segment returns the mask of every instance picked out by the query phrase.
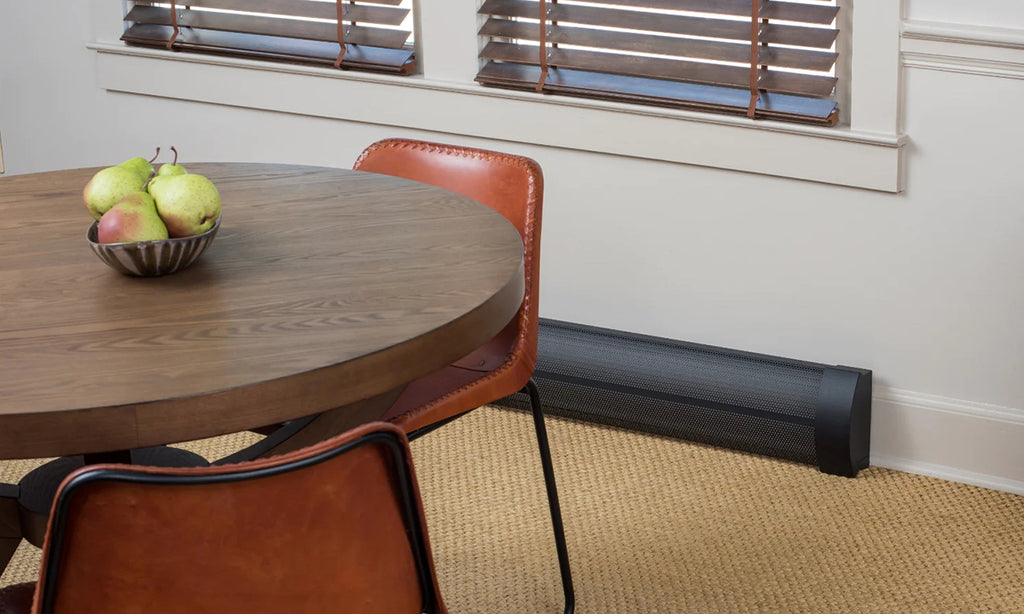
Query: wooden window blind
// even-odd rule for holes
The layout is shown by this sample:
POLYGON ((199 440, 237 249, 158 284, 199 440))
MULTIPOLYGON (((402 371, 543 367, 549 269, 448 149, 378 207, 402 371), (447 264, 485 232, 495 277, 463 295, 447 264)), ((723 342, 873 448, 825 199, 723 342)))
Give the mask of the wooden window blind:
POLYGON ((411 10, 402 6, 403 0, 193 0, 186 2, 152 2, 143 0, 134 2, 124 19, 127 24, 122 40, 129 44, 254 58, 325 65, 341 68, 409 75, 415 68, 414 53, 407 43, 411 32, 401 27, 411 10))
POLYGON ((699 110, 822 125, 834 125, 838 118, 833 70, 838 57, 833 47, 839 31, 834 26, 839 9, 831 0, 484 0, 478 13, 486 18, 478 34, 485 40, 480 56, 484 62, 475 80, 485 85, 699 110))

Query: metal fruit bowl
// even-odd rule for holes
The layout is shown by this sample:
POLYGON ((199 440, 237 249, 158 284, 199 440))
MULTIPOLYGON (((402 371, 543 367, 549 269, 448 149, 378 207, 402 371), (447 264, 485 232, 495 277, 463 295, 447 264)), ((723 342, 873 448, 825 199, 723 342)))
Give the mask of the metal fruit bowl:
POLYGON ((172 274, 182 270, 194 263, 213 241, 221 224, 219 216, 212 228, 202 234, 189 237, 152 241, 100 244, 97 239, 97 230, 98 222, 93 222, 88 229, 87 238, 90 248, 102 261, 113 269, 125 275, 152 277, 172 274))

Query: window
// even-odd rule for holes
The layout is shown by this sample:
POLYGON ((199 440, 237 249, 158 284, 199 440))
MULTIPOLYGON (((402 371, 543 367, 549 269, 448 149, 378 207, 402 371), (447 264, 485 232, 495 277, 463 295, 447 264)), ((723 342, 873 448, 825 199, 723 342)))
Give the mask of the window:
POLYGON ((840 117, 835 99, 836 17, 839 9, 832 0, 485 0, 478 13, 486 18, 479 33, 485 40, 480 56, 484 62, 476 78, 481 84, 516 89, 531 89, 556 94, 596 98, 832 126, 840 117))
POLYGON ((341 68, 410 75, 415 67, 409 27, 410 0, 190 0, 186 3, 143 1, 135 1, 125 16, 126 28, 121 39, 128 44, 207 53, 219 53, 252 58, 327 65, 341 68))
MULTIPOLYGON (((831 126, 806 122, 750 121, 746 115, 750 92, 740 85, 738 105, 722 113, 708 113, 709 108, 656 99, 655 106, 624 96, 610 100, 553 93, 550 74, 542 96, 535 93, 536 81, 517 88, 483 86, 473 81, 490 60, 479 60, 478 53, 490 42, 530 44, 529 39, 479 37, 487 18, 480 18, 475 10, 487 0, 478 0, 469 12, 465 0, 420 0, 415 4, 416 46, 428 53, 416 58, 416 78, 329 68, 331 64, 278 63, 275 67, 255 56, 243 57, 165 51, 164 45, 143 47, 122 43, 124 4, 111 1, 92 3, 94 36, 88 47, 97 53, 96 85, 105 90, 144 96, 154 96, 445 134, 733 170, 891 192, 902 191, 908 139, 900 130, 901 61, 901 3, 890 0, 865 0, 832 2, 825 0, 762 0, 761 12, 772 6, 807 4, 814 8, 839 6, 832 28, 841 30, 835 50, 839 58, 833 73, 817 73, 836 81, 837 94, 821 100, 842 112, 838 124, 831 126), (530 117, 530 121, 494 121, 495 117, 530 117)), ((770 118, 763 101, 778 101, 776 93, 759 91, 757 117, 770 118)), ((623 0, 605 0, 605 5, 558 0, 557 4, 602 8, 624 4, 623 0)), ((792 25, 770 15, 768 25, 792 25)), ((556 76, 567 71, 556 64, 549 72, 556 76)), ((545 42, 549 46, 569 50, 568 44, 545 42)), ((748 50, 750 41, 732 41, 748 50)), ((750 25, 749 17, 731 16, 750 25)), ((571 21, 552 24, 569 28, 571 21)))

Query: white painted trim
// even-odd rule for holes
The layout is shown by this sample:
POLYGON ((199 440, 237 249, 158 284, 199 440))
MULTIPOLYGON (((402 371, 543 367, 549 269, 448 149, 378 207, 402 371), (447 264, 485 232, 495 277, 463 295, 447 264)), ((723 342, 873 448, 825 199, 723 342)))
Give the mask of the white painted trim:
POLYGON ((490 88, 477 85, 410 77, 400 77, 381 74, 339 71, 311 66, 271 62, 263 62, 227 56, 192 54, 165 51, 153 48, 129 47, 116 43, 97 42, 87 45, 90 49, 106 54, 146 57, 190 63, 243 68, 267 72, 298 74, 349 81, 392 85, 407 88, 423 89, 477 96, 588 109, 608 110, 621 113, 744 128, 750 130, 767 131, 899 148, 907 142, 905 136, 862 131, 855 131, 760 120, 753 121, 745 118, 596 100, 552 96, 521 91, 490 88))
POLYGON ((190 63, 232 67, 290 74, 301 74, 344 81, 393 85, 403 87, 447 92, 491 98, 514 100, 584 109, 610 110, 614 112, 743 128, 750 130, 767 131, 893 147, 903 146, 906 140, 903 136, 859 131, 853 131, 760 120, 754 121, 737 116, 719 115, 664 108, 578 98, 558 97, 522 91, 489 88, 473 84, 413 77, 399 77, 382 74, 339 71, 311 66, 260 61, 224 56, 170 52, 154 48, 130 47, 115 43, 94 42, 87 47, 102 54, 109 54, 155 58, 190 63))
POLYGON ((1024 495, 1024 410, 876 386, 873 397, 870 463, 875 465, 1024 495))
POLYGON ((1011 493, 1024 496, 1024 481, 1004 478, 966 471, 953 467, 921 462, 903 458, 872 454, 871 465, 919 475, 1011 493))
POLYGON ((1020 426, 1024 426, 1024 410, 974 402, 890 388, 880 387, 875 389, 873 399, 877 401, 885 401, 928 410, 945 412, 971 418, 977 418, 1020 426))
POLYGON ((1012 28, 1002 28, 940 22, 931 22, 915 20, 905 20, 903 28, 903 38, 917 40, 932 40, 950 43, 962 43, 994 47, 1004 47, 1018 49, 1024 49, 1024 29, 1012 28))
POLYGON ((856 0, 856 2, 840 2, 840 12, 853 13, 841 19, 850 20, 851 37, 850 54, 850 119, 852 128, 887 133, 899 132, 901 79, 900 58, 901 0, 856 0))
POLYGON ((235 58, 179 53, 98 42, 88 46, 98 52, 97 84, 107 90, 410 128, 452 134, 721 168, 892 192, 901 190, 901 160, 904 136, 838 128, 829 129, 641 106, 502 90, 466 83, 348 72, 235 58), (500 118, 522 118, 518 121, 504 121, 500 118))
POLYGON ((1014 29, 908 20, 903 25, 901 48, 904 66, 908 67, 1001 78, 1024 79, 1024 29, 1014 29))

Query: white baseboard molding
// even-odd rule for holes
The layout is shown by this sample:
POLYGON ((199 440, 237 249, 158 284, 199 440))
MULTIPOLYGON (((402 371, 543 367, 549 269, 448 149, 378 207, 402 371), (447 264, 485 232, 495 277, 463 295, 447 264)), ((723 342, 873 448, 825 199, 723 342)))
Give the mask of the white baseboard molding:
POLYGON ((873 400, 871 439, 871 465, 878 466, 1024 495, 1024 410, 1015 409, 876 386, 873 400))
POLYGON ((920 462, 897 457, 881 456, 872 454, 871 465, 916 474, 1015 494, 1024 495, 1024 481, 1003 478, 961 470, 951 467, 920 462))

